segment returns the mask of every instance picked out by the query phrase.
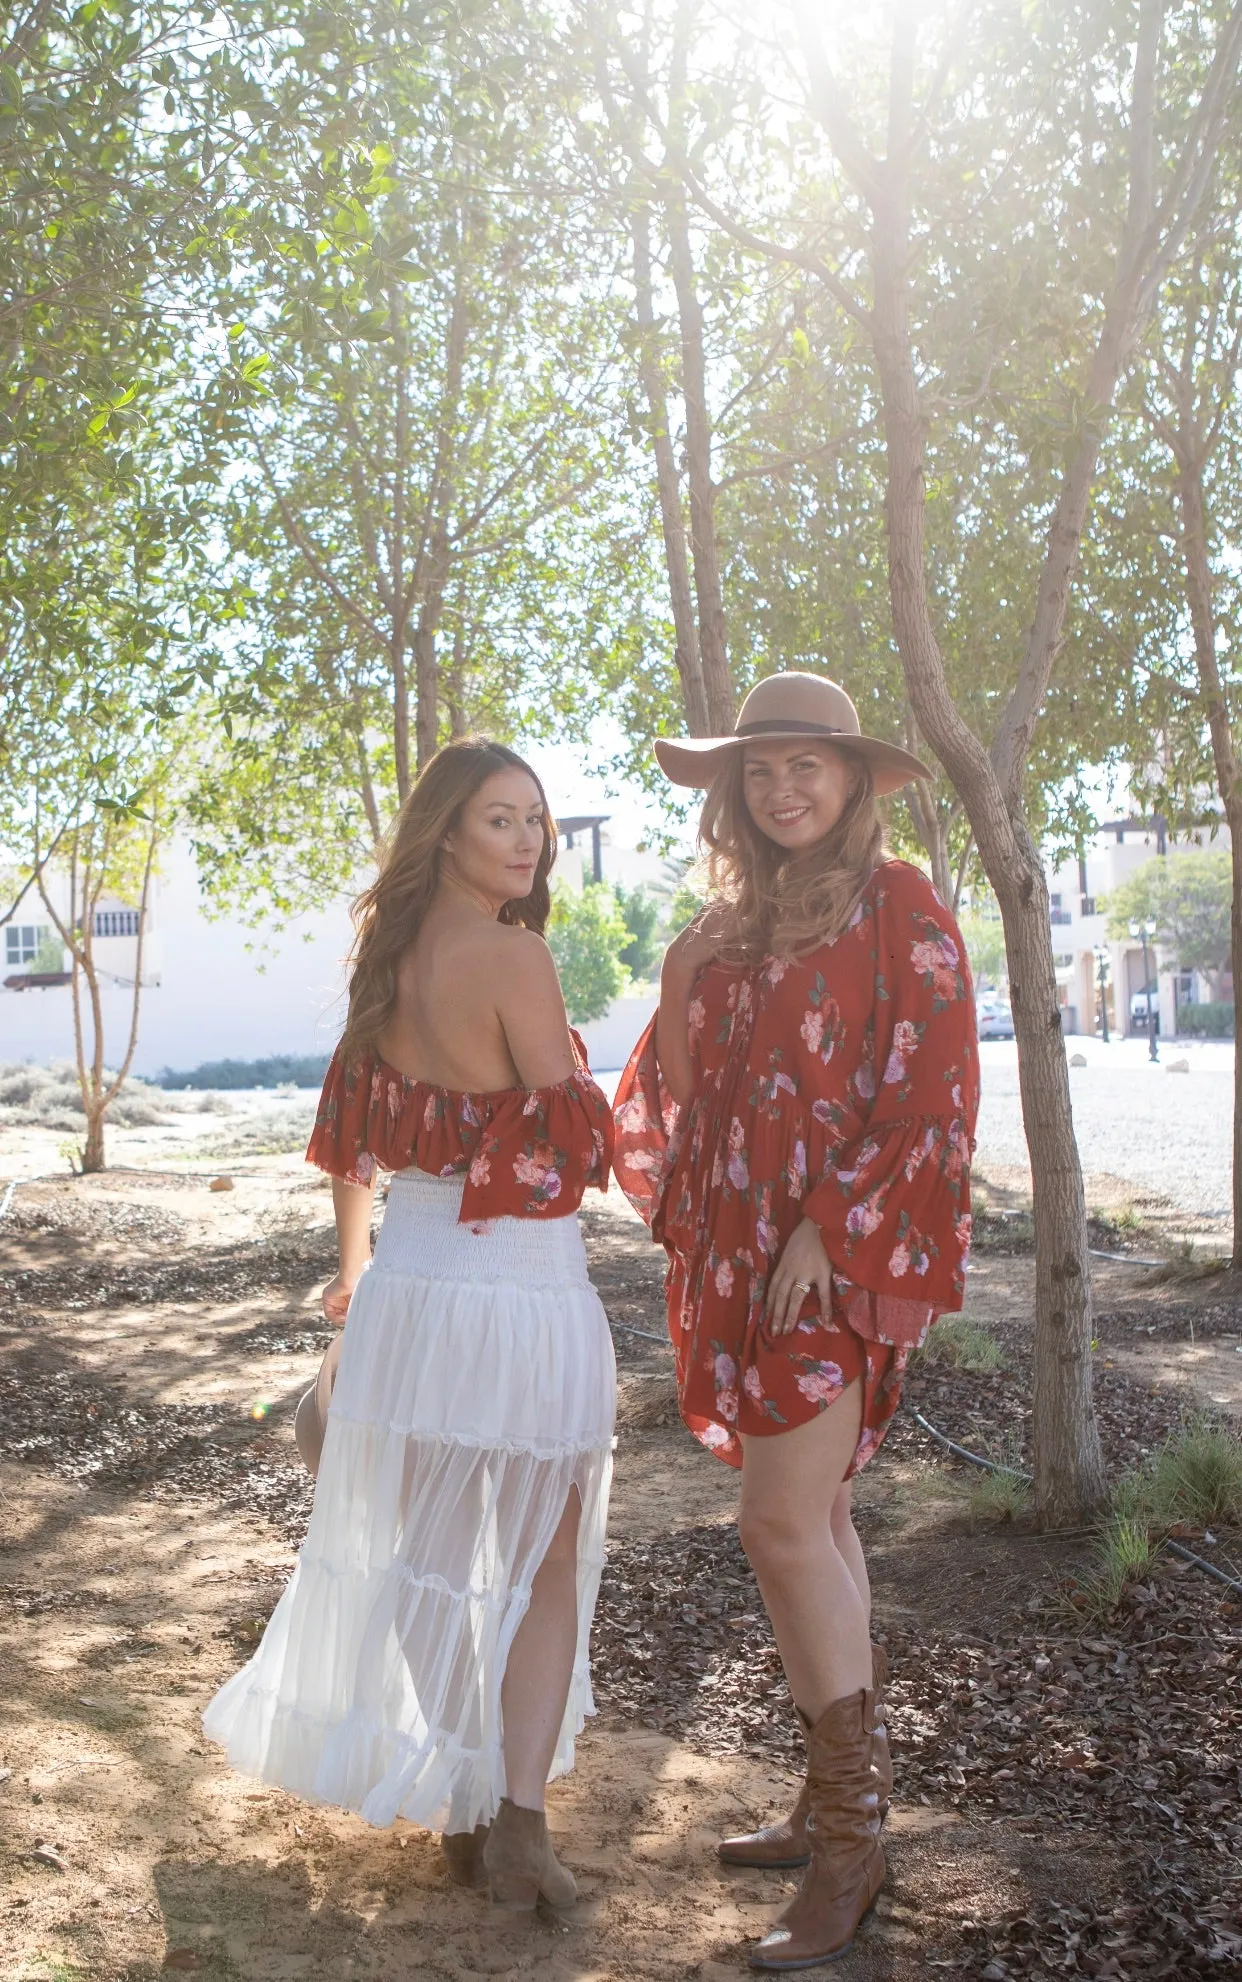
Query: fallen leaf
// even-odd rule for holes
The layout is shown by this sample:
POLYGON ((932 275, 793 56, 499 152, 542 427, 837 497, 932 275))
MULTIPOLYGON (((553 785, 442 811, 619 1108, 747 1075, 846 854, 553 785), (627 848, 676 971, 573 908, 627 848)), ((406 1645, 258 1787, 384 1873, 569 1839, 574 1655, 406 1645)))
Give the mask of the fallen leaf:
POLYGON ((37 1862, 63 1873, 67 1870, 64 1861, 56 1849, 49 1845, 39 1845, 31 1852, 31 1857, 37 1862))

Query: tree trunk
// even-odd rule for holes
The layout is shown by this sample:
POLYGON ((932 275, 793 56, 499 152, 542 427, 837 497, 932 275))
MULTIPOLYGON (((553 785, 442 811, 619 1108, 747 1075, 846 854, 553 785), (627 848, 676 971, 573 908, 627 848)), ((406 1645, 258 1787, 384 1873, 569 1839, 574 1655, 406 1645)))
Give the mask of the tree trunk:
POLYGON ((1210 731, 1218 787, 1231 834, 1231 961, 1235 1023, 1232 1196, 1233 1212, 1232 1265, 1242 1270, 1242 778, 1216 654, 1215 619, 1202 477, 1203 463, 1189 433, 1190 410, 1182 407, 1177 455, 1177 490, 1182 517, 1182 544, 1186 575, 1186 592, 1204 708, 1210 731))
POLYGON ((707 399, 702 309, 697 294, 685 197, 679 180, 671 186, 666 203, 671 269, 678 302, 690 507, 690 539, 698 617, 700 657, 708 708, 709 734, 729 734, 734 722, 733 690, 728 666, 721 580, 714 521, 714 492, 711 473, 711 435, 707 399))
POLYGON ((638 206, 631 219, 637 321, 639 328, 638 356, 640 379, 648 406, 675 639, 675 658, 689 732, 700 737, 711 733, 691 585, 679 477, 673 453, 666 397, 655 334, 648 209, 638 206))
POLYGON ((1006 801, 994 764, 953 703, 930 609, 924 543, 924 431, 908 327, 904 206, 900 194, 875 200, 871 252, 874 286, 873 335, 880 379, 888 465, 889 582, 895 634, 918 727, 945 765, 969 818, 982 861, 1001 908, 1008 954, 1024 1124, 1031 1164, 1037 1260, 1034 1387, 1036 1508, 1044 1526, 1069 1525, 1100 1507, 1106 1496, 1106 1477, 1091 1384, 1092 1311, 1084 1193, 1072 1118, 1066 1059, 1060 1026, 1047 889, 1040 858, 1017 808, 1006 801))
POLYGON ((106 1167, 105 1142, 105 1109, 99 1102, 93 1101, 87 1104, 87 1123, 85 1139, 80 1154, 80 1173, 84 1175, 102 1173, 106 1167))
POLYGON ((1024 1125, 1032 1170, 1036 1258, 1033 1400, 1034 1461, 1039 1515, 1046 1526, 1069 1526, 1103 1503, 1108 1489, 1092 1394, 1092 1311, 1084 1187, 1076 1141, 1050 934, 1050 903, 1040 855, 1023 826, 1016 832, 1026 857, 1007 871, 1001 884, 989 868, 1004 923, 1024 1125))

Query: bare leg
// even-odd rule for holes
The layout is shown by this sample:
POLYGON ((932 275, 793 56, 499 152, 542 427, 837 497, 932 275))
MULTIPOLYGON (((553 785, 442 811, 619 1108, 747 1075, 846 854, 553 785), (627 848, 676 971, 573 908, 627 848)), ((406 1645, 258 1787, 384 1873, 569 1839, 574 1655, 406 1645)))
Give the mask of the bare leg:
POLYGON ((861 1542, 852 1519, 852 1481, 846 1480, 832 1502, 831 1523, 833 1539, 849 1570, 864 1606, 869 1628, 870 1624, 871 1600, 869 1578, 861 1542))
POLYGON ((557 1529, 533 1581, 530 1605, 514 1639, 506 1667, 501 1696, 506 1793, 510 1801, 529 1810, 544 1810, 546 1784, 567 1702, 577 1644, 577 1544, 581 1502, 576 1487, 570 1493, 557 1529))
POLYGON ((833 1702, 871 1685, 871 1665, 868 1609, 832 1520, 824 1520, 824 1508, 833 1511, 856 1446, 861 1421, 862 1384, 855 1381, 824 1413, 808 1423, 782 1434, 743 1437, 743 1471, 739 1528, 742 1542, 756 1574, 795 1704, 814 1725, 833 1702))

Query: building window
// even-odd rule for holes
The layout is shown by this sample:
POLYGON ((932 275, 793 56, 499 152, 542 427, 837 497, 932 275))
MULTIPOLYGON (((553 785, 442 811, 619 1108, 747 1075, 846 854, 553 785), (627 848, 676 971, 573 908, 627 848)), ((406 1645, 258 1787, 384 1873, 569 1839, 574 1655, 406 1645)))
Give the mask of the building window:
POLYGON ((1050 905, 1053 910, 1060 909, 1062 905, 1062 896, 1060 892, 1050 893, 1050 905))
POLYGON ((5 962, 8 967, 19 967, 33 962, 43 942, 50 938, 51 930, 44 926, 25 925, 21 926, 9 925, 5 929, 5 962))
POLYGON ((93 920, 93 933, 95 937, 135 937, 139 930, 139 911, 132 909, 96 910, 93 920))
POLYGON ((1095 898, 1088 894, 1083 894, 1081 898, 1080 912, 1083 917, 1094 916, 1097 911, 1095 898))

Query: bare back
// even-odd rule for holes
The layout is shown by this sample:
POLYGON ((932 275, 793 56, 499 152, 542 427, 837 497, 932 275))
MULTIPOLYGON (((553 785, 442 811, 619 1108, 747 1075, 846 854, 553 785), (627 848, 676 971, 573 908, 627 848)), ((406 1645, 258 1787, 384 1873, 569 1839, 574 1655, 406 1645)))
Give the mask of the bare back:
POLYGON ((563 1003, 552 958, 541 938, 526 929, 502 925, 446 891, 438 894, 398 969, 396 1010, 378 1043, 383 1058, 400 1071, 437 1086, 479 1093, 519 1086, 543 1086, 568 1078, 574 1064, 563 1003))

